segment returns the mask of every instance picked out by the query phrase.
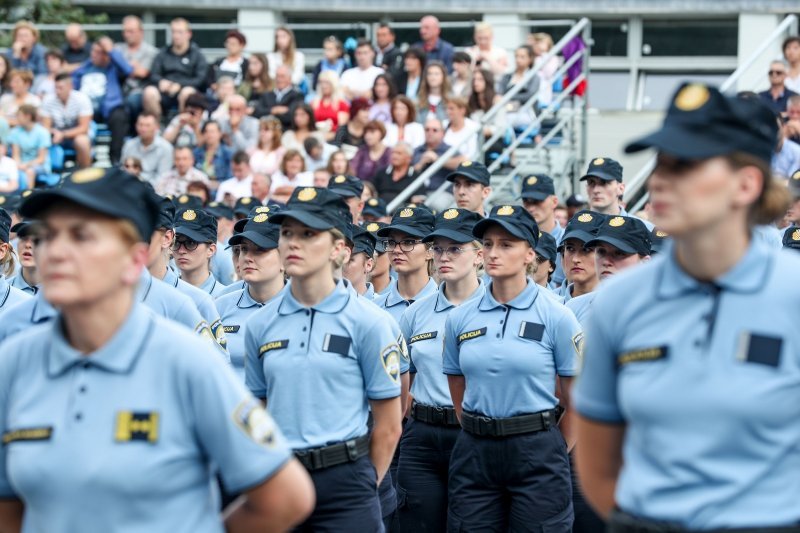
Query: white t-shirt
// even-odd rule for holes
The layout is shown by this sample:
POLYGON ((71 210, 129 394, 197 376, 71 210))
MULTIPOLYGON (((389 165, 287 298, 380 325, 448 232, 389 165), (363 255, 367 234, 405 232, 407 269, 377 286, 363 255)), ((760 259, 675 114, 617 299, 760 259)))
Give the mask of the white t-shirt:
POLYGON ((785 88, 795 92, 800 93, 800 76, 793 78, 787 75, 784 81, 785 88))
POLYGON ((0 184, 6 185, 13 180, 18 180, 18 169, 15 161, 11 157, 5 156, 0 156, 0 184))
MULTIPOLYGON (((305 76, 305 58, 303 53, 296 50, 294 54, 293 66, 292 67, 293 72, 291 77, 293 85, 299 85, 303 80, 305 76)), ((271 52, 266 55, 268 56, 269 70, 270 77, 274 80, 277 68, 283 64, 283 57, 281 53, 277 52, 271 52)))
MULTIPOLYGON (((413 122, 405 125, 403 129, 403 137, 402 141, 408 143, 412 148, 416 148, 424 143, 425 139, 423 125, 417 122, 413 122)), ((395 146, 400 140, 399 130, 396 124, 392 123, 386 125, 387 132, 383 141, 384 145, 391 147, 395 146)))
POLYGON ((222 202, 224 199, 226 194, 230 194, 234 200, 244 197, 252 196, 252 175, 249 175, 241 180, 235 177, 230 178, 220 183, 215 198, 217 202, 222 202))
POLYGON ((373 86, 376 77, 385 71, 377 66, 371 66, 364 70, 357 67, 351 68, 343 72, 340 83, 341 87, 346 88, 355 93, 361 94, 371 90, 373 86))
POLYGON ((313 186, 314 182, 313 172, 299 172, 292 181, 286 175, 279 171, 272 175, 272 178, 270 190, 270 195, 280 187, 285 186, 299 187, 297 186, 308 187, 313 186))
POLYGON ((459 146, 458 150, 460 154, 471 159, 474 158, 478 147, 478 141, 477 132, 480 125, 471 119, 466 118, 464 127, 457 132, 448 128, 445 133, 444 138, 444 143, 453 146, 461 143, 463 139, 468 139, 459 146))

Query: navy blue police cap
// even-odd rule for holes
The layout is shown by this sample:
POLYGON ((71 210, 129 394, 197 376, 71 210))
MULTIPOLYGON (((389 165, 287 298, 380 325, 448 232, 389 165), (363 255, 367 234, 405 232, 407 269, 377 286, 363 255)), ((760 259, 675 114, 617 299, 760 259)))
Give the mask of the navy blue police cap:
POLYGON ((654 255, 661 252, 663 249, 669 236, 666 232, 655 227, 650 234, 651 246, 651 250, 650 254, 654 255))
POLYGON ((11 223, 11 218, 8 212, 4 209, 0 208, 0 242, 5 243, 9 242, 10 227, 11 223))
POLYGON ((354 197, 360 199, 364 189, 364 184, 362 180, 352 175, 340 174, 331 178, 328 184, 328 189, 345 198, 349 198, 354 197))
POLYGON ((378 234, 379 230, 389 225, 382 222, 375 221, 373 222, 366 222, 362 224, 362 227, 372 234, 376 239, 375 251, 380 254, 382 254, 386 252, 384 243, 382 239, 378 239, 378 234))
POLYGON ((247 221, 241 232, 234 235, 227 241, 231 245, 241 244, 244 239, 249 240, 261 248, 266 249, 274 249, 278 247, 278 243, 280 231, 279 226, 269 223, 269 214, 265 213, 260 213, 249 219, 244 219, 247 221))
POLYGON ((291 218, 313 229, 320 230, 338 229, 346 238, 350 233, 348 225, 352 219, 349 209, 341 196, 326 188, 312 187, 298 187, 293 192, 285 208, 268 218, 269 222, 280 225, 286 218, 291 218))
POLYGON ((11 194, 0 194, 0 208, 5 209, 9 214, 13 213, 17 211, 22 202, 22 195, 15 193, 11 194))
POLYGON ((365 202, 365 206, 362 212, 362 216, 371 216, 377 218, 381 218, 387 216, 387 203, 383 200, 379 198, 371 198, 365 202))
POLYGON ((612 245, 624 253, 629 254, 637 254, 643 256, 650 255, 651 249, 650 231, 640 219, 627 216, 606 216, 603 224, 598 228, 596 236, 585 244, 590 247, 602 242, 612 245))
POLYGON ((363 253, 367 255, 367 257, 372 258, 375 252, 377 240, 376 236, 362 226, 354 225, 351 227, 352 233, 352 239, 353 247, 352 254, 363 253))
POLYGON ((542 174, 528 175, 522 182, 521 198, 524 200, 528 199, 531 200, 541 201, 555 194, 555 189, 553 180, 550 176, 542 174))
POLYGON ((433 231, 435 219, 434 214, 427 208, 423 206, 409 206, 397 210, 392 217, 390 224, 380 229, 377 233, 378 237, 388 237, 391 231, 398 231, 420 239, 424 238, 433 231))
POLYGON ((539 232, 539 228, 532 216, 522 206, 514 205, 500 205, 493 208, 489 216, 481 220, 474 226, 473 233, 474 237, 482 239, 485 232, 491 225, 499 225, 513 236, 529 243, 533 249, 538 244, 539 232))
POLYGON ((597 234, 599 227, 605 222, 605 215, 599 213, 586 210, 581 210, 574 215, 568 222, 563 235, 559 244, 559 248, 563 247, 567 239, 576 239, 584 243, 584 244, 594 239, 597 234))
POLYGON ((203 209, 213 216, 218 219, 223 218, 229 220, 233 220, 234 216, 233 209, 229 206, 221 202, 212 201, 203 209))
POLYGON ((540 232, 538 242, 535 248, 536 253, 543 257, 555 265, 557 260, 557 244, 555 238, 550 233, 544 232, 540 232))
POLYGON ((423 238, 423 242, 431 242, 437 237, 441 237, 446 238, 458 243, 467 243, 475 240, 473 233, 474 226, 484 218, 477 213, 465 209, 457 208, 450 208, 436 215, 434 225, 433 231, 423 238))
POLYGON ((783 248, 793 249, 796 250, 800 250, 800 227, 796 226, 791 226, 785 230, 782 240, 783 248))
POLYGON ((614 181, 623 182, 623 168, 621 164, 612 158, 606 157, 597 157, 589 163, 586 174, 580 178, 580 182, 592 177, 596 177, 604 181, 614 181))
POLYGON ((261 206, 262 204, 257 198, 253 197, 245 197, 238 198, 233 209, 235 217, 236 216, 244 217, 248 216, 249 212, 255 207, 261 206))
POLYGON ((490 184, 491 175, 486 166, 482 163, 478 161, 472 161, 468 160, 460 163, 456 169, 451 172, 446 176, 446 180, 450 182, 454 181, 456 177, 460 176, 472 181, 479 183, 484 186, 489 186, 490 184))
POLYGON ((202 200, 197 196, 189 194, 184 194, 176 196, 172 200, 175 205, 176 211, 184 209, 202 209, 203 205, 202 200))
POLYGON ((194 241, 201 243, 215 243, 217 239, 217 221, 215 217, 201 209, 185 209, 180 211, 176 214, 175 221, 175 234, 184 236, 194 241))

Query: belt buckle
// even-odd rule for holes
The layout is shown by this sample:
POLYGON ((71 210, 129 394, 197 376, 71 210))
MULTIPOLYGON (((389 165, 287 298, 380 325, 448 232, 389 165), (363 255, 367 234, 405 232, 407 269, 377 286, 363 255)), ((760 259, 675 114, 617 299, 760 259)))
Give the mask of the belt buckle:
POLYGON ((356 440, 353 439, 345 442, 345 445, 348 458, 352 463, 358 459, 358 453, 356 440))
POLYGON ((318 449, 313 449, 308 451, 308 455, 313 469, 315 470, 320 469, 324 467, 322 456, 322 452, 320 448, 316 448, 318 449))
POLYGON ((543 429, 548 429, 551 427, 552 423, 552 411, 545 411, 541 413, 541 417, 543 426, 543 429))
POLYGON ((496 425, 495 420, 489 417, 483 416, 478 417, 479 422, 478 427, 480 436, 492 436, 493 433, 496 433, 496 425))
POLYGON ((445 421, 445 410, 438 406, 434 406, 431 408, 434 414, 432 422, 436 424, 443 424, 445 421))

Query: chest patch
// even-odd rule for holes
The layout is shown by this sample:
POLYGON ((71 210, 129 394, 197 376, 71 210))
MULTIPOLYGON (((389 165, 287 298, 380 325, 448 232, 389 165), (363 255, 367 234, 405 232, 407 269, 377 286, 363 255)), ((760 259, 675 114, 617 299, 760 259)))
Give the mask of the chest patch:
POLYGON ((409 340, 407 344, 412 344, 419 341, 422 341, 436 338, 438 334, 438 331, 434 331, 432 332, 423 333, 412 336, 409 340))
POLYGON ((660 346, 636 350, 625 352, 617 356, 617 363, 619 367, 627 364, 641 362, 647 362, 654 361, 666 358, 668 354, 668 346, 660 346))
POLYGON ((223 329, 226 334, 229 333, 234 334, 239 332, 241 326, 239 325, 225 325, 224 327, 223 325, 223 329))
POLYGON ((28 428, 13 430, 3 433, 2 440, 3 446, 13 442, 21 442, 46 441, 51 439, 53 431, 53 427, 49 427, 28 428))
POLYGON ((115 433, 115 441, 120 442, 127 442, 140 441, 154 443, 158 441, 159 431, 159 414, 155 412, 142 412, 122 411, 117 413, 115 433))
POLYGON ((282 340, 272 341, 262 345, 259 349, 259 358, 263 356, 267 352, 275 350, 284 349, 288 347, 289 341, 288 339, 282 340))
POLYGON ((472 339, 480 337, 485 335, 487 331, 486 327, 475 330, 466 332, 459 335, 457 340, 459 344, 472 339))

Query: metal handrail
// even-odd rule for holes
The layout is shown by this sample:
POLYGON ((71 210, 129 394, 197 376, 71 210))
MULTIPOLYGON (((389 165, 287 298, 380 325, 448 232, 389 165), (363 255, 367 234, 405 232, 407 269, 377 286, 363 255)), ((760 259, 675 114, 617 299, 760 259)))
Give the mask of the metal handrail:
MULTIPOLYGON (((571 26, 576 23, 576 19, 554 19, 552 20, 534 20, 512 21, 491 21, 493 27, 505 26, 524 27, 533 27, 548 26, 552 27, 563 26, 571 26)), ((439 27, 446 29, 450 29, 469 28, 480 22, 480 20, 472 20, 468 21, 455 21, 447 22, 439 21, 439 27)), ((393 29, 415 29, 419 28, 419 21, 415 22, 391 22, 390 25, 393 29)))
MULTIPOLYGON (((547 53, 539 64, 533 66, 514 87, 510 90, 483 116, 479 122, 481 129, 494 119, 495 115, 510 102, 513 97, 525 87, 528 83, 552 58, 556 57, 571 40, 580 34, 590 23, 589 19, 584 17, 564 35, 552 49, 547 53)), ((399 194, 387 207, 387 211, 391 213, 406 201, 417 188, 442 168, 447 161, 456 155, 459 149, 468 139, 464 138, 461 142, 452 146, 399 194)))
MULTIPOLYGON (((749 68, 754 64, 776 39, 781 38, 798 20, 797 15, 788 15, 783 20, 758 47, 720 86, 720 92, 728 92, 749 68)), ((656 156, 652 156, 637 174, 628 182, 623 197, 625 202, 637 196, 655 167, 656 161, 656 156)), ((650 196, 646 191, 629 211, 634 212, 639 211, 650 196)))

